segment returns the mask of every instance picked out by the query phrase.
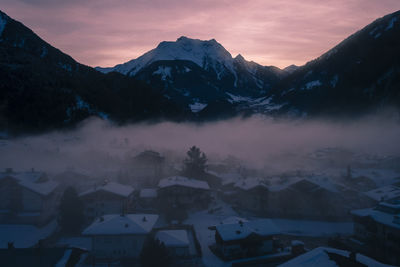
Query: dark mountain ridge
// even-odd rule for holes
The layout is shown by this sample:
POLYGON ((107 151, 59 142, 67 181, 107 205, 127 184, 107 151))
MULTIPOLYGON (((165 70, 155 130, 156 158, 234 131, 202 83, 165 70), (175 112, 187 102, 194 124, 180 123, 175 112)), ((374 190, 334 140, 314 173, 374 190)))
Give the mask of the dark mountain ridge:
POLYGON ((272 66, 264 66, 246 60, 240 55, 234 58, 216 40, 203 41, 180 36, 175 42, 162 42, 154 49, 138 58, 111 68, 93 68, 81 64, 44 41, 29 29, 0 11, 0 128, 12 132, 33 132, 72 127, 89 116, 96 116, 119 123, 126 123, 146 120, 207 121, 256 114, 265 114, 274 116, 307 117, 312 118, 317 116, 336 117, 350 117, 363 115, 387 107, 400 108, 400 11, 381 18, 351 36, 320 57, 300 67, 290 66, 282 70, 272 66))

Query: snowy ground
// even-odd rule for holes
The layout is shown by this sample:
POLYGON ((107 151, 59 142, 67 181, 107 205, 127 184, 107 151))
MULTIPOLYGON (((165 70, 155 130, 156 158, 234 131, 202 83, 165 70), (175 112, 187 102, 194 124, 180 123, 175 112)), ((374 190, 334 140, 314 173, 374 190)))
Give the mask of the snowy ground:
POLYGON ((49 236, 56 230, 57 224, 55 220, 42 228, 38 228, 32 225, 24 225, 2 224, 0 226, 0 248, 7 248, 9 242, 14 242, 14 246, 17 248, 26 248, 34 246, 41 239, 43 239, 49 236))

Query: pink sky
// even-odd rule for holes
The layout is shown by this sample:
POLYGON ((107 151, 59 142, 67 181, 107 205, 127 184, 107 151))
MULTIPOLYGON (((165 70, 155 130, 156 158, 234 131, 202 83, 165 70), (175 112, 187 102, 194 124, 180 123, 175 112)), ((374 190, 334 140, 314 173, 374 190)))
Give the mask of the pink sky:
POLYGON ((291 64, 301 65, 325 52, 351 34, 370 23, 377 18, 400 9, 400 0, 255 0, 249 1, 239 0, 69 0, 1 0, 0 9, 15 19, 20 21, 33 30, 46 41, 70 55, 80 62, 92 66, 113 66, 137 57, 156 46, 163 40, 172 41, 183 35, 192 38, 208 40, 214 38, 219 42, 235 57, 239 52, 247 59, 265 65, 274 65, 282 68, 291 64))

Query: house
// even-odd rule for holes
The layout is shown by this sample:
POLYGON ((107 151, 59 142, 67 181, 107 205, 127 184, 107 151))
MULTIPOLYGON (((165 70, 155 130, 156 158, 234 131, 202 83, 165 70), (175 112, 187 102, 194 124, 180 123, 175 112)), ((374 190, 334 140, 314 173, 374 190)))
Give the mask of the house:
POLYGON ((3 210, 2 215, 2 221, 12 220, 8 222, 42 224, 48 222, 55 213, 60 196, 60 192, 57 191, 59 184, 56 182, 49 179, 45 173, 41 172, 37 172, 33 170, 29 172, 14 172, 11 170, 0 174, 0 210, 3 210))
POLYGON ((155 239, 157 239, 165 245, 165 246, 168 250, 171 256, 175 257, 182 258, 190 257, 189 244, 190 246, 187 230, 183 229, 176 229, 174 230, 162 230, 158 231, 155 235, 155 239))
POLYGON ((364 193, 365 195, 373 200, 377 203, 383 201, 390 201, 396 199, 400 199, 400 186, 394 184, 392 185, 388 185, 384 186, 368 191, 364 193))
POLYGON ((357 253, 353 253, 349 251, 343 250, 327 247, 318 247, 314 249, 301 255, 294 258, 278 266, 279 267, 304 267, 327 266, 373 266, 390 267, 389 265, 383 264, 373 259, 361 254, 357 253))
POLYGON ((160 180, 158 187, 158 197, 161 204, 171 207, 176 206, 185 207, 189 207, 206 208, 210 200, 210 188, 207 182, 180 176, 173 176, 160 180))
POLYGON ((263 213, 267 211, 268 207, 269 190, 267 183, 262 179, 254 177, 249 177, 249 178, 238 180, 234 185, 234 193, 229 194, 224 198, 227 202, 231 202, 235 207, 248 211, 251 211, 257 213, 263 213))
POLYGON ((129 175, 124 178, 123 177, 124 183, 132 184, 136 184, 139 186, 153 187, 157 185, 159 181, 163 176, 165 171, 165 158, 159 153, 155 151, 150 150, 146 150, 142 152, 131 158, 129 163, 131 167, 129 175))
POLYGON ((271 220, 267 219, 260 219, 258 220, 244 222, 240 221, 237 223, 215 225, 215 230, 216 252, 225 259, 230 259, 252 257, 272 253, 276 250, 277 243, 275 237, 281 233, 271 220))
POLYGON ((77 171, 71 169, 55 174, 53 179, 59 183, 62 190, 63 191, 67 188, 73 186, 78 192, 82 192, 87 190, 90 189, 95 181, 89 174, 82 171, 77 171))
POLYGON ((392 264, 400 265, 400 257, 398 252, 400 251, 400 200, 391 200, 393 201, 381 202, 374 208, 362 209, 352 211, 354 226, 354 235, 356 239, 360 241, 361 246, 364 251, 374 254, 376 257, 385 259, 392 264))
POLYGON ((139 191, 139 195, 137 196, 137 200, 135 204, 135 210, 148 211, 152 211, 156 210, 157 206, 157 199, 158 195, 157 190, 156 188, 144 188, 139 191))
POLYGON ((143 245, 156 223, 159 216, 154 214, 112 214, 99 217, 81 233, 85 236, 90 236, 92 240, 92 255, 97 259, 117 259, 126 258, 137 259, 141 252, 143 245))
POLYGON ((278 184, 274 184, 269 187, 268 209, 266 215, 269 216, 290 217, 295 218, 326 219, 342 217, 348 217, 349 206, 342 194, 343 187, 342 189, 340 185, 335 184, 324 178, 305 178, 295 177, 278 184))
POLYGON ((133 198, 134 188, 130 186, 120 184, 113 182, 105 182, 99 186, 95 185, 90 189, 86 191, 79 194, 84 204, 84 211, 86 222, 91 222, 96 218, 103 215, 108 214, 120 214, 126 212, 133 198))

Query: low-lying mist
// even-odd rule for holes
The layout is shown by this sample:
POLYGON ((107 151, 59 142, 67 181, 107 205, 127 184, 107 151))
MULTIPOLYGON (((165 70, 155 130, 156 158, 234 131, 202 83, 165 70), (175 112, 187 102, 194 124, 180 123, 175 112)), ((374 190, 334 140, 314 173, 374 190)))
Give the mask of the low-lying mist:
POLYGON ((0 168, 12 168, 18 171, 34 169, 52 172, 74 169, 81 170, 94 174, 121 169, 129 164, 129 159, 144 150, 150 149, 160 152, 170 162, 181 163, 189 147, 195 145, 205 152, 210 162, 219 162, 230 156, 237 157, 246 167, 268 170, 272 172, 298 169, 313 168, 315 163, 310 159, 310 154, 321 149, 330 148, 338 148, 355 153, 384 156, 394 156, 400 154, 400 126, 398 117, 374 116, 350 122, 330 122, 319 120, 276 120, 259 116, 246 119, 232 119, 224 121, 199 124, 166 122, 154 124, 136 124, 120 127, 116 126, 109 122, 93 118, 86 121, 74 131, 56 132, 35 136, 1 140, 0 147, 0 168))

